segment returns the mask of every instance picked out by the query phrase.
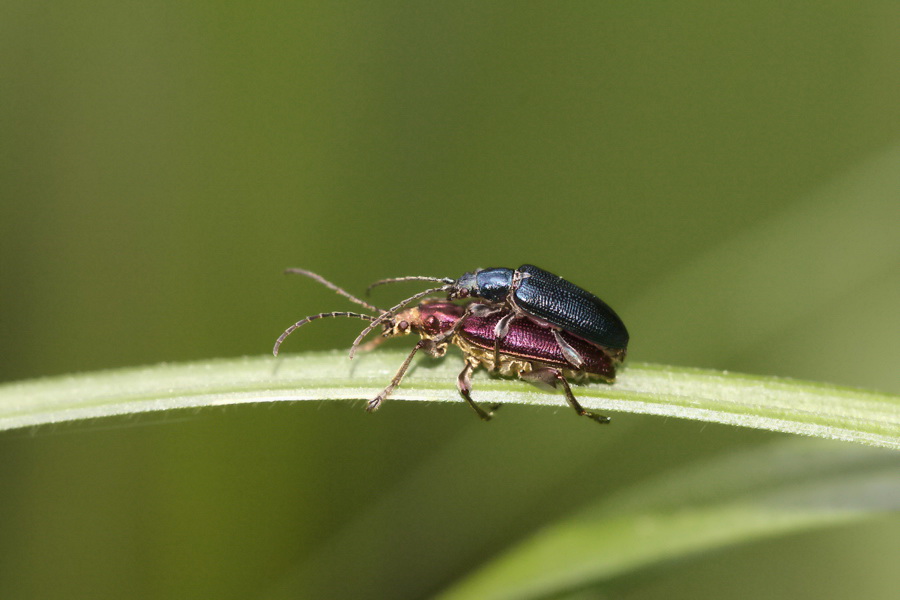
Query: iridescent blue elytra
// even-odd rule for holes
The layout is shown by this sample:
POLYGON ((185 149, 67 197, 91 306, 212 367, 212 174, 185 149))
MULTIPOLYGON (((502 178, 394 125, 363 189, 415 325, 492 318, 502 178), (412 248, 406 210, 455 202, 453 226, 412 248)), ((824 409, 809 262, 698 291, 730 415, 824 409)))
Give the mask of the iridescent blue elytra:
POLYGON ((618 350, 626 350, 630 336, 625 326, 613 309, 595 295, 556 275, 532 265, 523 265, 517 269, 501 268, 482 269, 464 274, 450 286, 450 298, 477 297, 493 303, 508 302, 515 311, 534 320, 568 332, 603 347, 618 350))

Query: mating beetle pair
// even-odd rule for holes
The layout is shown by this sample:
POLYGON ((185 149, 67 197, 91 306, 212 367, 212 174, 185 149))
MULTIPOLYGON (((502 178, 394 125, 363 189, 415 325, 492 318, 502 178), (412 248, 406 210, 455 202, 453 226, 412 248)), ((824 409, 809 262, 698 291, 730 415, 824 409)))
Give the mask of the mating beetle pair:
POLYGON ((628 334, 623 323, 611 308, 594 295, 555 275, 531 265, 525 265, 516 270, 501 268, 480 270, 465 274, 457 280, 428 277, 405 277, 378 281, 369 287, 400 281, 421 280, 441 282, 442 286, 426 290, 410 297, 388 310, 382 310, 352 295, 316 274, 302 269, 290 269, 286 272, 309 276, 379 316, 345 312, 323 313, 302 319, 287 329, 277 340, 274 350, 276 356, 284 339, 299 327, 313 320, 326 317, 352 317, 371 321, 354 342, 350 351, 351 358, 367 334, 382 324, 384 336, 369 345, 375 345, 385 338, 417 332, 421 338, 387 387, 366 406, 368 411, 376 410, 400 383, 416 352, 421 349, 436 357, 444 356, 449 343, 458 346, 464 354, 465 366, 458 378, 458 391, 481 418, 487 420, 492 415, 475 404, 470 395, 472 371, 480 365, 502 376, 516 376, 524 380, 562 386, 566 399, 577 413, 601 423, 609 422, 609 418, 586 411, 574 397, 568 382, 595 379, 610 382, 614 380, 616 368, 626 355, 628 334), (401 310, 407 305, 428 295, 446 291, 449 301, 425 300, 413 308, 401 310), (450 300, 473 299, 462 305, 450 300))

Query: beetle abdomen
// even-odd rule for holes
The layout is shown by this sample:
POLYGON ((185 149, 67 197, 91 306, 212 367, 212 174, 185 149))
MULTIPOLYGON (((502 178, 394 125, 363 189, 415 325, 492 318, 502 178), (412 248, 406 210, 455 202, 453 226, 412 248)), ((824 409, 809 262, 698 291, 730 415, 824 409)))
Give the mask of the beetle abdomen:
MULTIPOLYGON (((502 340, 499 347, 501 355, 512 356, 528 361, 535 361, 556 367, 571 368, 551 331, 526 318, 520 318, 511 322, 508 333, 502 340)), ((583 371, 601 376, 609 381, 615 378, 615 361, 601 349, 579 338, 562 332, 562 336, 584 359, 583 371)), ((485 317, 467 316, 458 335, 474 346, 489 351, 493 350, 495 339, 495 326, 504 313, 498 312, 485 317)))
POLYGON ((623 322, 613 310, 603 301, 589 292, 558 276, 532 265, 523 265, 517 271, 530 275, 521 281, 514 295, 516 303, 521 310, 528 314, 595 344, 614 349, 627 349, 629 335, 623 322))

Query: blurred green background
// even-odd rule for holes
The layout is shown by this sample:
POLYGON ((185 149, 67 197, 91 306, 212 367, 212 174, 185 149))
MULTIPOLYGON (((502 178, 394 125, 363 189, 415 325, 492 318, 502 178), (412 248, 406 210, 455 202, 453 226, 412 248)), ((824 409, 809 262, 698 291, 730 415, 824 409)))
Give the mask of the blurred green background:
MULTIPOLYGON (((157 362, 266 353, 285 326, 306 315, 351 306, 311 281, 281 276, 283 267, 307 267, 356 292, 380 277, 421 274, 455 277, 476 267, 538 264, 599 294, 624 317, 632 337, 630 359, 798 377, 900 393, 900 5, 891 1, 850 3, 372 2, 98 2, 0 2, 0 381, 157 362)), ((389 403, 376 415, 365 415, 359 402, 237 407, 73 424, 0 434, 0 598, 417 598, 431 595, 540 526, 596 499, 679 464, 781 437, 773 434, 620 413, 602 432, 561 410, 508 407, 486 427, 462 403, 433 406, 389 403)), ((897 591, 897 518, 755 544, 689 560, 623 585, 616 595, 629 598, 750 597, 889 598, 897 591)), ((287 352, 347 347, 361 326, 354 322, 322 322, 290 339, 287 352)), ((375 297, 385 304, 403 291, 384 289, 375 297)))

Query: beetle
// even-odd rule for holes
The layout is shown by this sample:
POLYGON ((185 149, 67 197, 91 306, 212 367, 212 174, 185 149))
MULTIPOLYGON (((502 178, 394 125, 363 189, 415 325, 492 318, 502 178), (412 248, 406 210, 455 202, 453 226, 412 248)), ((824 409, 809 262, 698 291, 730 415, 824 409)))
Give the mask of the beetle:
POLYGON ((499 375, 561 387, 568 403, 579 414, 600 423, 609 423, 609 418, 584 409, 572 392, 569 380, 580 382, 590 380, 613 382, 618 361, 615 356, 567 332, 559 332, 566 342, 578 351, 584 359, 580 367, 574 368, 568 361, 552 331, 528 319, 511 322, 504 340, 497 342, 495 331, 499 322, 508 316, 510 310, 502 309, 481 314, 470 312, 470 304, 459 304, 446 300, 424 300, 414 307, 391 314, 353 296, 315 273, 301 269, 290 269, 286 272, 307 275, 356 303, 374 312, 380 313, 378 317, 356 312, 326 312, 304 318, 287 328, 276 341, 272 354, 277 355, 284 340, 297 329, 314 320, 333 317, 359 318, 374 323, 379 319, 383 329, 382 336, 366 346, 374 346, 389 338, 417 333, 420 338, 387 387, 366 405, 367 412, 377 410, 383 402, 400 384, 416 353, 421 349, 433 357, 443 357, 451 344, 460 348, 464 357, 464 367, 457 379, 457 387, 461 396, 483 420, 490 420, 492 413, 484 410, 471 397, 471 375, 480 365, 499 375))
MULTIPOLYGON (((608 351, 618 363, 625 359, 629 338, 626 327, 615 311, 595 295, 558 276, 533 265, 525 264, 516 269, 504 268, 479 269, 466 273, 457 279, 415 276, 384 279, 370 285, 369 290, 382 284, 414 280, 442 282, 442 286, 433 288, 412 296, 382 314, 381 318, 387 318, 411 302, 426 295, 438 292, 447 292, 449 299, 477 298, 486 302, 470 304, 469 311, 482 316, 500 311, 505 312, 496 324, 494 353, 495 363, 499 362, 500 348, 512 322, 526 318, 548 329, 570 365, 579 369, 585 361, 583 353, 573 346, 561 332, 566 332, 608 351)), ((362 332, 351 348, 350 357, 364 337, 380 323, 377 318, 371 326, 362 332)))

